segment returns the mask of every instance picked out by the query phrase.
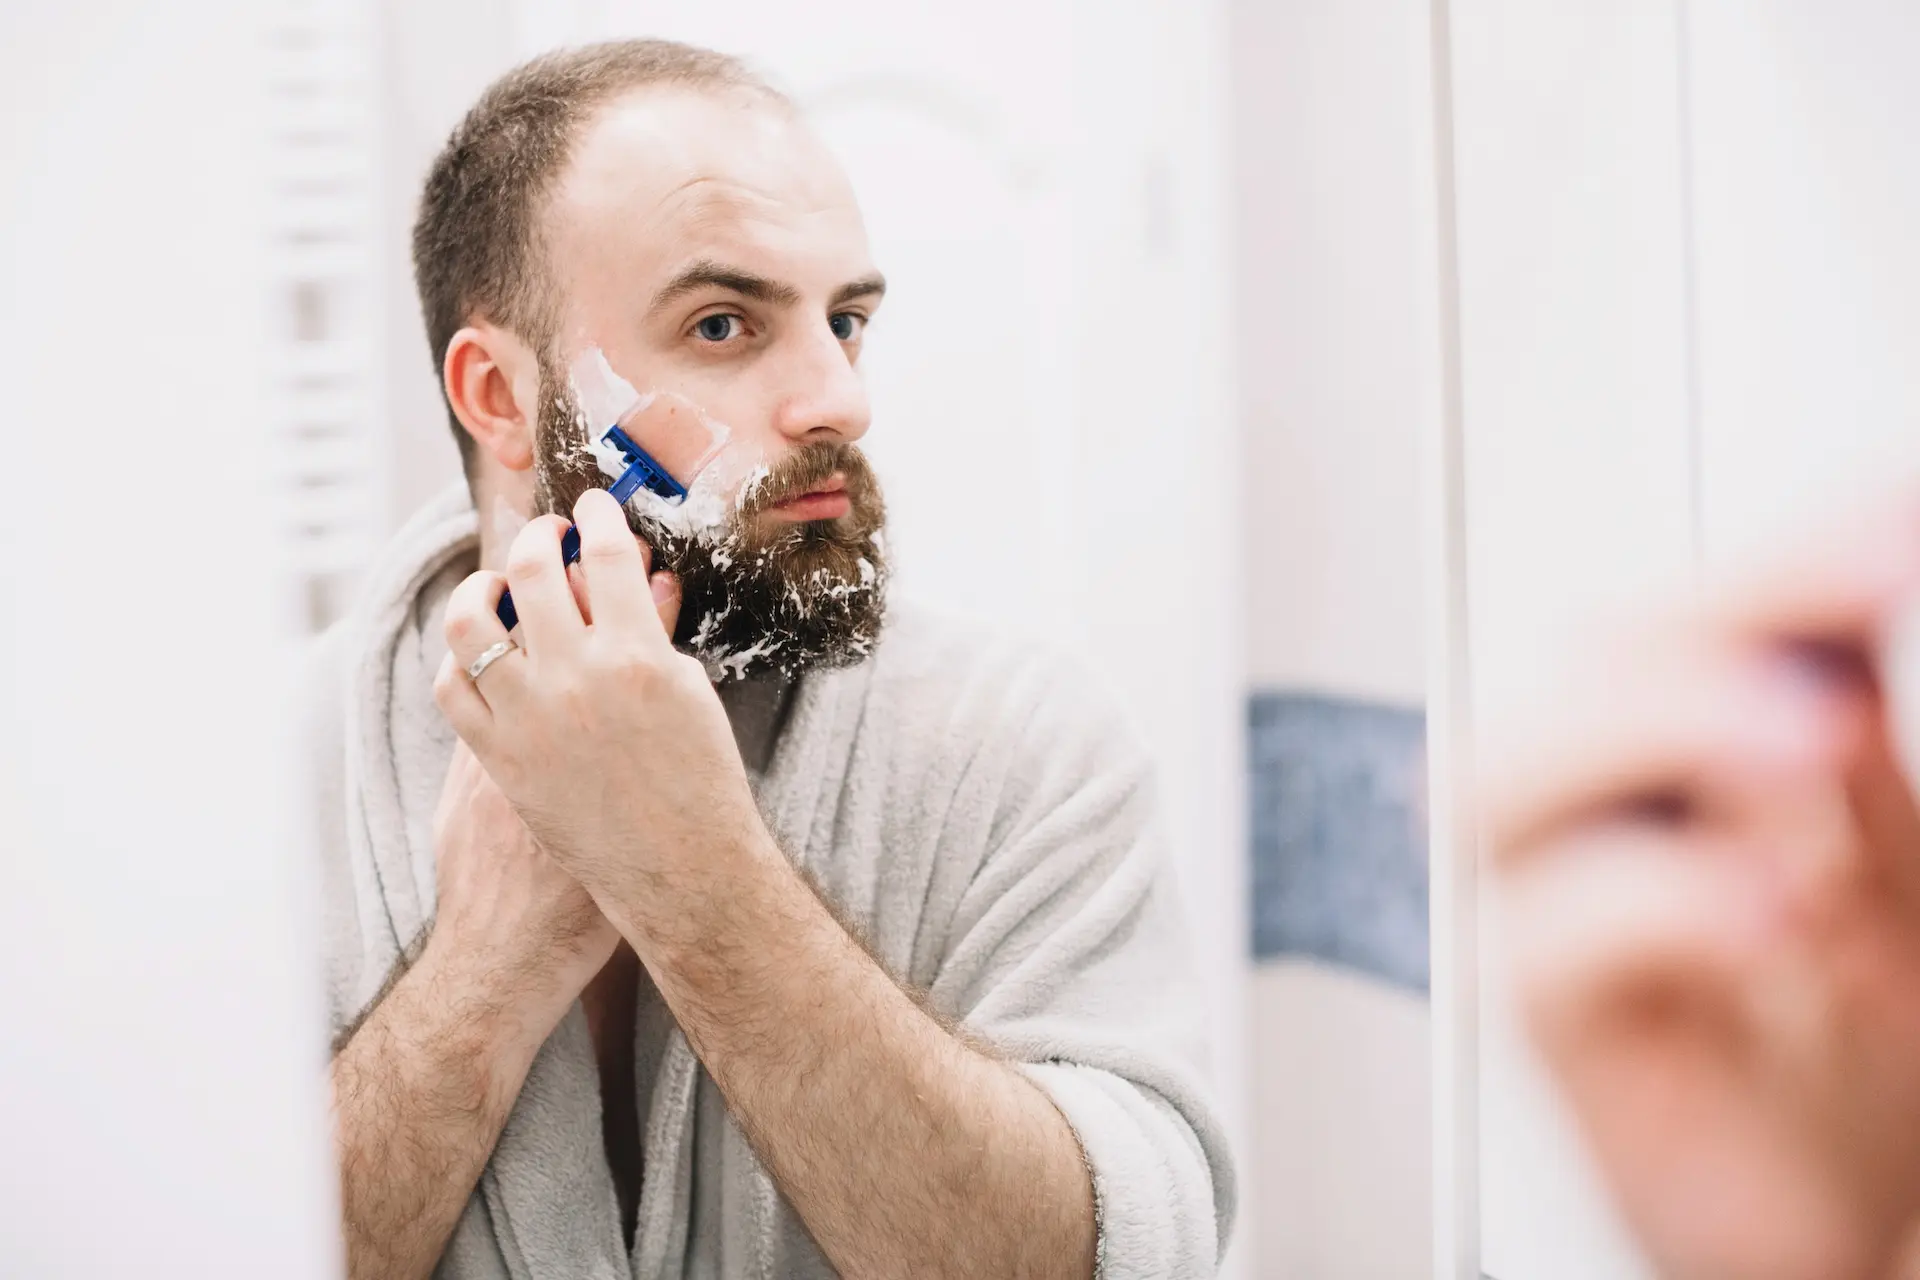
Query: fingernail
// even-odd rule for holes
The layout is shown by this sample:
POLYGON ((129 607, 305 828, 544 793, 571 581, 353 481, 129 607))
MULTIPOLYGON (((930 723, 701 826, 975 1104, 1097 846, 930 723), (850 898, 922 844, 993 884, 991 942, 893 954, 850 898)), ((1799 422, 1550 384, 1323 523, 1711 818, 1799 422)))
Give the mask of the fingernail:
POLYGON ((663 572, 652 575, 650 579, 650 587, 652 598, 656 604, 663 604, 675 594, 676 588, 674 577, 671 573, 663 572))

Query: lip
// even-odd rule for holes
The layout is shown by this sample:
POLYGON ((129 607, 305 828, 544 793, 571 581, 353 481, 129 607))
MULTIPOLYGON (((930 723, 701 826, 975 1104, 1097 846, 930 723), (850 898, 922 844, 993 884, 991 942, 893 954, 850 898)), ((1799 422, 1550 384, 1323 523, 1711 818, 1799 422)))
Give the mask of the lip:
POLYGON ((785 500, 768 508, 768 513, 779 518, 797 521, 807 521, 833 519, 846 515, 851 510, 851 501, 846 491, 846 478, 837 473, 806 492, 785 500))

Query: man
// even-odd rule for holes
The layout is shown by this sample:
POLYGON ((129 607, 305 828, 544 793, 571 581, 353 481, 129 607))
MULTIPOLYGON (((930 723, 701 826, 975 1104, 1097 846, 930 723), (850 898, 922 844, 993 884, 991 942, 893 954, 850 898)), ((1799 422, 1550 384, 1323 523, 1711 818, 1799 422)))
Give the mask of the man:
POLYGON ((314 702, 337 1050, 332 1071, 349 1271, 358 1276, 1202 1276, 1213 1270, 1232 1215, 1232 1171, 1204 1094, 1200 1003, 1138 748, 1064 662, 885 602, 884 512, 858 444, 869 418, 855 361, 882 289, 847 180, 787 102, 726 57, 662 42, 625 42, 547 56, 494 84, 455 133, 429 175, 414 238, 425 320, 469 479, 396 537, 354 617, 320 647, 314 702), (685 413, 726 445, 683 506, 617 506, 589 456, 611 386, 685 413), (496 610, 509 586, 520 623, 510 637, 496 610), (579 528, 579 566, 562 565, 569 517, 579 528))
POLYGON ((1920 849, 1920 810, 1898 756, 1889 694, 1903 668, 1890 662, 1920 589, 1920 502, 1911 497, 1753 577, 1630 628, 1578 663, 1544 722, 1486 762, 1485 822, 1504 885, 1503 931, 1530 1021, 1624 1211, 1661 1276, 1720 1280, 1909 1279, 1920 1274, 1920 849))

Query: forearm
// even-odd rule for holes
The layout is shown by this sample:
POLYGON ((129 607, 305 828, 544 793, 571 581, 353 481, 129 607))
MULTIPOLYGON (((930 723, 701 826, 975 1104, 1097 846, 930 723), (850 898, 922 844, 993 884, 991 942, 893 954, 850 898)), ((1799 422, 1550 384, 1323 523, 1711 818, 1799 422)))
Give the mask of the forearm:
POLYGON ((906 994, 840 925, 776 848, 751 842, 702 858, 686 880, 656 878, 644 892, 624 896, 644 905, 628 912, 601 902, 645 960, 668 1004, 776 1181, 837 1269, 848 1276, 1091 1276, 1095 1243, 1092 1186, 1074 1133, 1043 1091, 1013 1068, 964 1042, 906 994))
POLYGON ((435 1266, 494 1147, 543 1035, 497 995, 473 981, 453 959, 429 949, 418 964, 405 974, 334 1058, 331 1074, 348 1280, 425 1278, 435 1266))

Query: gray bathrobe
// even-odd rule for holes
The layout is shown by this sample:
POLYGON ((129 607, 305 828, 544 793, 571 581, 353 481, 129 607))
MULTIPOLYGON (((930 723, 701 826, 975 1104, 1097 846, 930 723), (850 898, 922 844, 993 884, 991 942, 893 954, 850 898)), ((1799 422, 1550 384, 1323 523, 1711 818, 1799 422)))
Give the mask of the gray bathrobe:
MULTIPOLYGON (((1207 1098, 1202 999, 1156 814, 1148 761, 1133 735, 1069 660, 897 605, 874 655, 858 667, 801 678, 772 728, 742 730, 760 807, 772 831, 888 966, 1045 1088, 1077 1133, 1093 1176, 1100 1228, 1100 1274, 1108 1280, 1211 1276, 1229 1228, 1235 1193, 1227 1145, 1207 1098)), ((636 1070, 645 1164, 637 1231, 626 1249, 602 1138, 598 1071, 584 1016, 577 1002, 541 1050, 436 1273, 447 1280, 827 1276, 834 1272, 759 1162, 655 990, 642 984, 636 1070)), ((372 999, 405 945, 430 921, 436 900, 431 821, 454 739, 431 697, 446 595, 477 562, 476 517, 462 487, 427 506, 391 543, 354 615, 316 645, 306 708, 323 867, 328 989, 336 1034, 372 999)), ((738 731, 752 699, 728 698, 738 731)))

